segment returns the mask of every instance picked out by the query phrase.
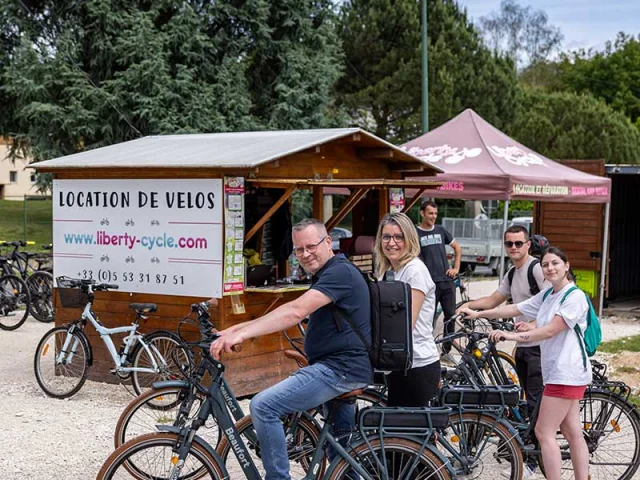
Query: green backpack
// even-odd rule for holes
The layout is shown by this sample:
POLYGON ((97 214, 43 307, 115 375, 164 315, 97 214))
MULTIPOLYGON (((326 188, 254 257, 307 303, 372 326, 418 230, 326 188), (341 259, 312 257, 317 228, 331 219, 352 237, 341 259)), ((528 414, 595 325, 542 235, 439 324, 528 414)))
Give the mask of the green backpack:
MULTIPOLYGON (((588 310, 586 319, 587 323, 587 327, 583 335, 581 330, 577 324, 574 326, 574 330, 581 341, 579 341, 583 360, 583 365, 586 370, 587 364, 587 356, 593 356, 602 340, 602 335, 599 320, 595 310, 589 297, 585 292, 583 292, 587 301, 588 306, 588 310)), ((572 286, 563 296, 560 302, 561 305, 569 294, 575 290, 581 290, 576 286, 572 286)), ((549 288, 545 293, 543 297, 543 302, 554 289, 549 288)))

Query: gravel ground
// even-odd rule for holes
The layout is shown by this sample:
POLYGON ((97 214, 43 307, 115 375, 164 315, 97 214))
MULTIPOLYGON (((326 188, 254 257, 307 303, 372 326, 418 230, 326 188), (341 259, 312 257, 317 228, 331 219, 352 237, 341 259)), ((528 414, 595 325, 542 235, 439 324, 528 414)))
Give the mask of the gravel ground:
MULTIPOLYGON (((52 479, 85 480, 94 478, 102 463, 113 449, 112 437, 116 421, 122 410, 132 397, 123 386, 105 384, 88 381, 77 395, 68 400, 57 400, 46 397, 38 387, 33 372, 33 355, 38 341, 51 326, 37 322, 31 318, 21 327, 14 332, 0 331, 0 415, 3 420, 2 435, 5 450, 0 460, 0 470, 4 479, 15 480, 52 479)), ((632 319, 603 319, 603 329, 605 340, 640 333, 640 324, 632 319)), ((494 290, 496 280, 473 282, 471 289, 474 298, 494 290)))

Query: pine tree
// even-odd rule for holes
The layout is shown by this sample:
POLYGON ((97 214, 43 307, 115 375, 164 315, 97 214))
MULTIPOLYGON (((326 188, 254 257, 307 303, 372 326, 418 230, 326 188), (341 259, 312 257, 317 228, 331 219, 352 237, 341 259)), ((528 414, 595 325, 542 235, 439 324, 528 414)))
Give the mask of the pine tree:
MULTIPOLYGON (((341 16, 340 33, 345 53, 346 70, 337 87, 339 97, 359 124, 374 131, 378 136, 401 143, 421 134, 421 43, 420 2, 413 0, 350 0, 344 4, 341 16)), ((428 4, 429 102, 430 128, 438 126, 467 108, 471 108, 501 129, 512 121, 515 110, 517 89, 513 66, 510 61, 493 55, 482 43, 479 33, 467 19, 466 13, 452 0, 430 0, 428 4)))

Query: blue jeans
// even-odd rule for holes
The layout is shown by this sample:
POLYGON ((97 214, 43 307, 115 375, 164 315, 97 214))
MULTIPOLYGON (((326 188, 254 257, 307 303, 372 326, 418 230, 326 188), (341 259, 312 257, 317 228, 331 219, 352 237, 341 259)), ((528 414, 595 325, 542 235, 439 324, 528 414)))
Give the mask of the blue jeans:
MULTIPOLYGON (((250 403, 250 410, 261 450, 261 455, 266 475, 265 480, 290 480, 286 440, 281 417, 294 412, 303 411, 323 405, 341 394, 360 388, 365 388, 366 384, 347 382, 344 376, 337 373, 321 363, 318 363, 298 370, 290 377, 255 396, 250 403)), ((333 427, 335 435, 347 431, 353 430, 355 422, 355 405, 342 402, 335 402, 333 427)))

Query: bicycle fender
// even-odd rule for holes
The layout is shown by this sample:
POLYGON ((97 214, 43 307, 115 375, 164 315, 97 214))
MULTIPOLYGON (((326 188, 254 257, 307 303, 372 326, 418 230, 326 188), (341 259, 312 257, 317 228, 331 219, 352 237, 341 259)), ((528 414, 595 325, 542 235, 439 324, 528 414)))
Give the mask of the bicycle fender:
POLYGON ((498 420, 498 423, 504 426, 508 430, 510 435, 517 441, 520 447, 524 446, 524 443, 519 433, 516 429, 510 422, 503 418, 502 418, 498 420))
POLYGON ((152 386, 154 389, 167 388, 165 387, 178 388, 188 388, 190 384, 186 381, 182 380, 165 380, 161 381, 153 382, 152 386))
MULTIPOLYGON (((192 441, 199 444, 203 448, 215 459, 219 466, 222 470, 223 478, 230 478, 224 462, 212 446, 199 436, 195 435, 192 441)), ((156 425, 156 428, 161 432, 175 433, 175 434, 179 435, 182 427, 166 425, 156 425)))
POLYGON ((88 363, 90 367, 93 363, 93 354, 91 344, 88 339, 85 333, 82 329, 74 329, 74 333, 77 333, 87 350, 88 354, 88 363))

